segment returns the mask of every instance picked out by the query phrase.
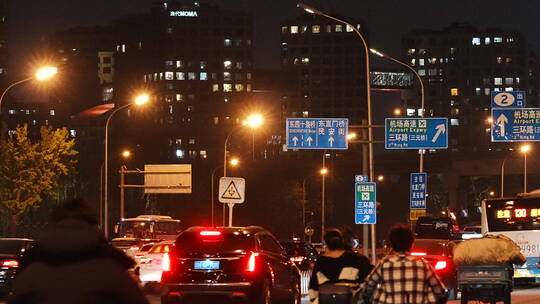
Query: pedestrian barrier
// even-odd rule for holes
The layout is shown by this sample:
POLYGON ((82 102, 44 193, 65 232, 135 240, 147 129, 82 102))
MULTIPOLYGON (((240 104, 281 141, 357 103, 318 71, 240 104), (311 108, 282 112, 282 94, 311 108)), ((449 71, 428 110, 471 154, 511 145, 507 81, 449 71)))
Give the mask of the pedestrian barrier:
POLYGON ((308 295, 309 283, 312 272, 311 270, 302 270, 300 271, 301 287, 301 291, 302 295, 308 295))

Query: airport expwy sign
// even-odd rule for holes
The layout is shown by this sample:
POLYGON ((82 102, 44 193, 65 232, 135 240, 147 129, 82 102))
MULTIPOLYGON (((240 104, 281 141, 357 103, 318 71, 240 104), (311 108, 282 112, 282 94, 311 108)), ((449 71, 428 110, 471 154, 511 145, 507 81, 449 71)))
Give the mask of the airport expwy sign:
POLYGON ((341 150, 348 149, 348 142, 347 138, 348 128, 348 119, 344 118, 287 118, 286 125, 287 147, 289 149, 308 149, 341 150))
POLYGON ((448 149, 448 118, 386 118, 385 123, 385 149, 448 149))
POLYGON ((198 17, 198 15, 197 11, 170 11, 170 16, 173 17, 198 17))
POLYGON ((526 92, 522 91, 518 91, 496 92, 491 92, 492 108, 521 108, 525 107, 526 97, 526 92))
POLYGON ((355 183, 355 224, 376 224, 376 183, 372 182, 367 182, 365 183, 355 183))
POLYGON ((532 141, 540 141, 540 108, 492 108, 492 119, 491 138, 492 142, 509 142, 532 141))

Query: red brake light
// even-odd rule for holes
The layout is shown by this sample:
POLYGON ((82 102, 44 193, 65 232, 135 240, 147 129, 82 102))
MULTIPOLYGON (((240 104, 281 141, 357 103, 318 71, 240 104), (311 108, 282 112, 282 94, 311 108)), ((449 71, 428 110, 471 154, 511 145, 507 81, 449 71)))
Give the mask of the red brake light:
POLYGON ((411 256, 426 256, 427 254, 426 252, 414 251, 412 253, 411 251, 411 256))
POLYGON ((256 257, 260 255, 259 254, 255 252, 251 252, 248 261, 246 271, 249 272, 255 272, 256 268, 256 257))
POLYGON ((221 231, 211 230, 203 230, 202 232, 201 230, 199 234, 202 236, 221 236, 221 231))
POLYGON ((2 267, 18 267, 19 265, 18 261, 16 260, 4 260, 2 263, 2 267))
POLYGON ((437 261, 434 267, 435 270, 441 270, 446 269, 447 265, 447 262, 442 260, 441 261, 437 261))
POLYGON ((162 271, 166 272, 171 271, 171 262, 169 253, 164 253, 162 260, 162 271))

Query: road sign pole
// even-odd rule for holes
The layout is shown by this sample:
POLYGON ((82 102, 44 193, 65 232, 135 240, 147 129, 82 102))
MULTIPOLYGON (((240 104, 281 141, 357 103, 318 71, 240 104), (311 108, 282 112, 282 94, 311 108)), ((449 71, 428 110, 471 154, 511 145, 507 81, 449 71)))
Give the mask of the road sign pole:
MULTIPOLYGON (((321 203, 321 242, 322 244, 324 238, 325 222, 325 174, 322 174, 322 184, 321 203)), ((322 165, 323 170, 325 167, 326 150, 324 150, 323 152, 322 165)))
MULTIPOLYGON (((369 226, 367 225, 363 225, 362 230, 363 244, 362 244, 364 256, 368 257, 369 253, 369 226)), ((366 144, 362 144, 362 173, 366 175, 370 174, 369 173, 368 164, 368 145, 366 144)), ((367 129, 362 129, 362 139, 367 140, 368 138, 367 129)), ((367 120, 362 120, 362 125, 367 124, 367 120)))
POLYGON ((228 203, 229 211, 229 219, 228 226, 231 227, 232 227, 233 212, 233 208, 235 204, 236 203, 228 203))
POLYGON ((527 154, 528 153, 524 152, 524 193, 527 193, 527 154))

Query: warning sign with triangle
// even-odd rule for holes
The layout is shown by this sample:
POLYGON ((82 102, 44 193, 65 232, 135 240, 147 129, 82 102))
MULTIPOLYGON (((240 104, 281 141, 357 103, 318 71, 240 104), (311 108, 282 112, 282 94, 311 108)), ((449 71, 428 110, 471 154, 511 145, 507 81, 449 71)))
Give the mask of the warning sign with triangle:
POLYGON ((245 199, 245 179, 241 178, 231 177, 221 177, 219 185, 219 201, 222 203, 243 203, 245 199))

